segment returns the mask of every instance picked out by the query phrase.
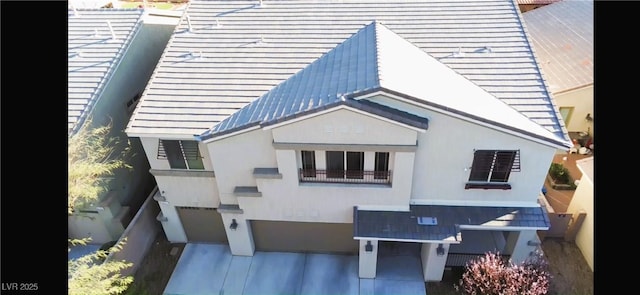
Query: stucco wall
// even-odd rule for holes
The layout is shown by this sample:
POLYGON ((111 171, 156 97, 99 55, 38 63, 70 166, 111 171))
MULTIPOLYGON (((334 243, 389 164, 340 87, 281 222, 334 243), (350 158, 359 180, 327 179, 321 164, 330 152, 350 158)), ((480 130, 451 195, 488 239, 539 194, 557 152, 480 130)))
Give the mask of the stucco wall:
POLYGON ((585 212, 586 215, 580 228, 577 233, 575 243, 581 251, 591 269, 594 270, 594 206, 594 190, 593 183, 590 178, 583 174, 567 209, 568 213, 576 214, 580 212, 585 212))
POLYGON ((454 204, 477 205, 506 205, 511 206, 536 205, 539 193, 556 149, 510 134, 437 112, 424 109, 384 97, 373 97, 372 101, 429 118, 429 129, 424 133, 418 133, 418 146, 416 151, 411 196, 412 204, 454 204), (475 149, 520 150, 521 172, 511 172, 509 181, 513 189, 505 190, 463 189, 469 177, 475 149))
POLYGON ((553 94, 554 100, 558 108, 563 107, 571 107, 575 108, 565 124, 568 131, 575 132, 583 131, 584 132, 589 132, 594 138, 594 132, 593 123, 586 120, 586 115, 589 114, 594 118, 594 92, 593 85, 591 85, 586 87, 560 93, 553 94))
POLYGON ((111 253, 106 260, 124 260, 132 263, 132 267, 125 269, 120 272, 124 275, 133 275, 139 267, 153 243, 161 228, 159 222, 155 219, 160 211, 158 203, 153 200, 151 193, 146 199, 135 216, 118 241, 124 242, 123 247, 119 252, 111 253))
POLYGON ((361 113, 350 109, 338 109, 303 120, 278 127, 273 129, 273 138, 275 142, 316 143, 335 144, 378 144, 401 145, 416 145, 416 131, 391 123, 385 119, 375 118, 370 115, 361 113))
MULTIPOLYGON (((299 150, 291 148, 275 148, 272 142, 301 143, 363 144, 382 145, 415 145, 416 131, 349 110, 336 110, 287 125, 265 130, 255 130, 209 143, 208 148, 213 158, 221 201, 226 204, 239 204, 247 219, 345 223, 352 222, 353 205, 374 205, 408 208, 413 170, 414 153, 401 151, 391 153, 390 169, 393 174, 393 186, 364 184, 318 183, 300 183, 298 179, 298 171, 300 167, 299 150), (282 175, 281 179, 256 179, 253 173, 254 168, 277 168, 282 175), (257 186, 262 195, 261 197, 236 197, 233 193, 235 186, 257 186)), ((323 150, 316 149, 316 158, 317 169, 323 169, 323 150)), ((365 166, 373 167, 373 151, 366 150, 365 166)))

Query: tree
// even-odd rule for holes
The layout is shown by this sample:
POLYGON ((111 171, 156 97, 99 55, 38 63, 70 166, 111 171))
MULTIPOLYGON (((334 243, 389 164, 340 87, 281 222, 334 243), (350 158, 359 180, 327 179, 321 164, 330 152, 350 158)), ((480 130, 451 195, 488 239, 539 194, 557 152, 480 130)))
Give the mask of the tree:
MULTIPOLYGON (((73 215, 76 208, 80 208, 98 201, 106 190, 109 182, 108 176, 113 176, 118 169, 131 168, 127 161, 130 149, 128 141, 124 142, 113 132, 111 123, 103 126, 93 126, 91 120, 87 120, 81 129, 68 139, 68 215, 73 215)), ((68 261, 68 294, 87 295, 115 295, 123 293, 133 281, 133 276, 122 276, 121 271, 132 266, 128 261, 107 259, 110 253, 114 253, 121 250, 126 241, 122 240, 108 250, 99 250, 79 258, 68 261)), ((82 239, 68 239, 70 247, 78 244, 85 245, 92 239, 84 238, 82 239)))
POLYGON ((104 126, 92 127, 92 123, 89 119, 79 131, 68 140, 68 214, 72 215, 75 208, 84 206, 93 202, 98 201, 102 193, 106 191, 106 186, 109 181, 107 177, 114 175, 116 170, 123 168, 131 169, 126 159, 130 150, 128 142, 123 142, 119 136, 112 136, 111 123, 104 126))
MULTIPOLYGON (((109 253, 114 253, 121 250, 125 242, 124 240, 112 247, 107 251, 103 250, 99 250, 76 259, 68 260, 68 295, 114 295, 121 294, 128 289, 129 285, 133 282, 133 276, 122 276, 121 271, 132 266, 131 262, 112 260, 107 260, 109 253)), ((83 241, 71 241, 71 244, 80 243, 82 245, 83 241)))
POLYGON ((468 263, 462 276, 457 285, 454 285, 455 289, 463 294, 472 295, 541 295, 546 294, 549 290, 549 283, 551 276, 548 270, 548 263, 541 253, 537 251, 520 265, 513 264, 511 261, 505 261, 498 253, 488 252, 483 256, 473 260, 468 263))

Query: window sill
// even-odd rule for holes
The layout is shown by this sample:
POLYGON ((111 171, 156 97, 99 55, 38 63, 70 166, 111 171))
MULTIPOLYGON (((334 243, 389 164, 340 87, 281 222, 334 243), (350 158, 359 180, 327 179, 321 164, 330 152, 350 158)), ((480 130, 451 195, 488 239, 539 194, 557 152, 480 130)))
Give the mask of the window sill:
POLYGON ((466 183, 465 185, 465 189, 486 189, 484 190, 491 189, 496 189, 509 190, 511 189, 511 185, 507 183, 466 183))

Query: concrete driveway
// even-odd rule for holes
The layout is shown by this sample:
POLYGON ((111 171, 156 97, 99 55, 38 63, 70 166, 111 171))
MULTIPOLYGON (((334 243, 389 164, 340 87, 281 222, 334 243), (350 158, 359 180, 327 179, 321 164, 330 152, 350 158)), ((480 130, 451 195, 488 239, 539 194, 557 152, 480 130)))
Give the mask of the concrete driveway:
POLYGON ((298 294, 321 295, 385 295, 389 294, 400 295, 426 295, 425 284, 422 278, 421 263, 419 257, 398 256, 379 257, 377 275, 376 279, 358 279, 358 256, 354 255, 312 254, 256 251, 253 257, 235 256, 231 255, 228 245, 188 243, 185 247, 169 281, 164 291, 164 295, 290 295, 298 294))

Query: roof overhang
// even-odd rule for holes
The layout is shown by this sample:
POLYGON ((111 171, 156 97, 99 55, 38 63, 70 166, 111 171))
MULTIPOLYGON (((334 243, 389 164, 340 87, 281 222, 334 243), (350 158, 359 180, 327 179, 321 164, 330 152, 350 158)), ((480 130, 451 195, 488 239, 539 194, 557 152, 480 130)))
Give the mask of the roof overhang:
POLYGON ((498 207, 464 206, 418 205, 411 205, 409 211, 400 211, 362 210, 354 205, 353 221, 354 227, 354 239, 360 240, 365 239, 370 240, 453 243, 460 243, 462 239, 461 234, 462 229, 515 231, 524 230, 548 230, 550 226, 550 220, 544 208, 540 207, 498 207))
MULTIPOLYGON (((386 96, 393 99, 428 110, 433 111, 489 128, 526 139, 561 150, 565 150, 573 146, 569 141, 563 141, 549 137, 544 137, 500 123, 492 121, 460 111, 407 95, 390 89, 382 88, 378 88, 352 95, 353 99, 358 100, 366 100, 376 96, 386 96)), ((550 136, 553 134, 549 132, 550 136)))

